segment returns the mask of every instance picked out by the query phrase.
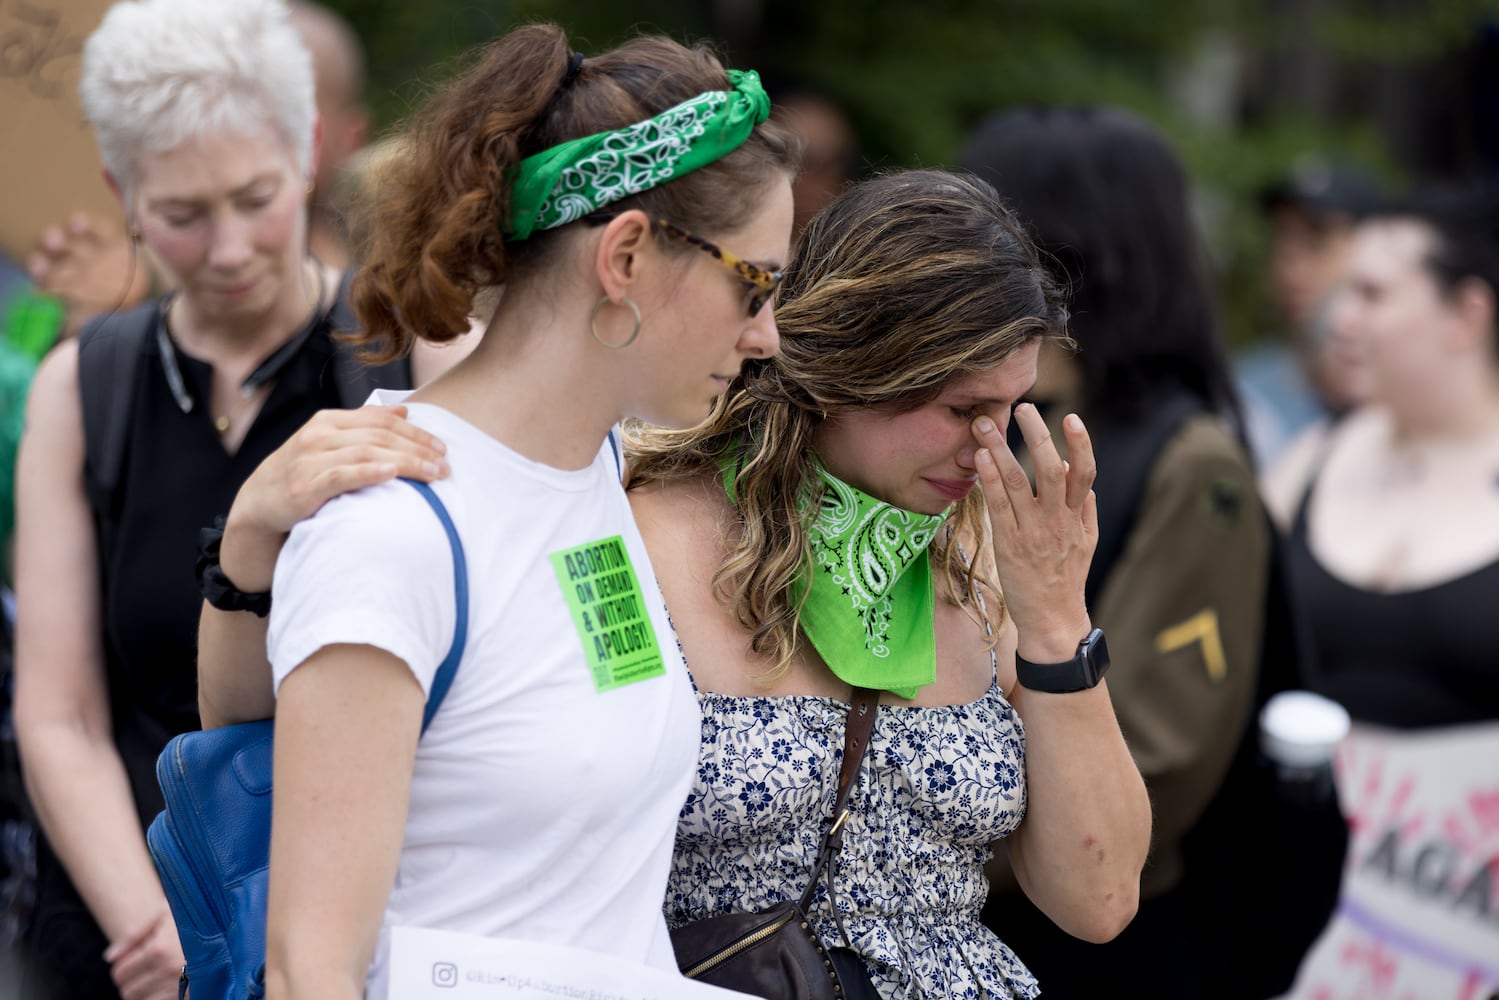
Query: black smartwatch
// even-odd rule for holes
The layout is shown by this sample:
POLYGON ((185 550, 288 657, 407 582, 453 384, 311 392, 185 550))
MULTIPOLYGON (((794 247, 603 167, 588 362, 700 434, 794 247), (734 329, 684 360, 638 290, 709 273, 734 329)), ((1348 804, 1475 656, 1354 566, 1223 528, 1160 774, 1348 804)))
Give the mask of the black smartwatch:
POLYGON ((1072 659, 1058 663, 1038 664, 1030 662, 1016 654, 1016 671, 1019 684, 1029 690, 1052 693, 1068 693, 1092 688, 1098 684, 1108 669, 1110 661, 1103 631, 1094 627, 1079 645, 1076 655, 1072 659))
POLYGON ((270 592, 250 593, 240 591, 223 573, 220 563, 220 549, 225 527, 225 518, 220 514, 212 527, 205 527, 200 530, 200 545, 195 567, 202 596, 212 606, 223 611, 247 611, 263 618, 268 615, 271 605, 270 592))

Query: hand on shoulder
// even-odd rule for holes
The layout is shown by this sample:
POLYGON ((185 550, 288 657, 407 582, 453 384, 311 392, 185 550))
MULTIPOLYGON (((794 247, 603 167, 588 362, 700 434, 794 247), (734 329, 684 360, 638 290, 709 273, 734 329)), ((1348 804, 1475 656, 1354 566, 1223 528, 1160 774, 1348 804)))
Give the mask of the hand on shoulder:
POLYGON ((221 554, 223 571, 242 591, 269 590, 276 554, 292 526, 316 513, 331 498, 399 477, 431 481, 449 474, 443 442, 406 419, 405 406, 367 406, 352 410, 329 409, 318 412, 255 470, 239 491, 229 514, 221 554))

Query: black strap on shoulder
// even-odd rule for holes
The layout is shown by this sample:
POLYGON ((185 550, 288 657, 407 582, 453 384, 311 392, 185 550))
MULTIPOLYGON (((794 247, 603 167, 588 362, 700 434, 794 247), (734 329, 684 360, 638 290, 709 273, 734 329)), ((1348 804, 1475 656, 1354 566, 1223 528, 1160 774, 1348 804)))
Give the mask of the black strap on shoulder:
POLYGON ((1207 410, 1202 401, 1192 394, 1178 391, 1168 396, 1138 423, 1101 432, 1095 440, 1097 471, 1095 485, 1098 507, 1099 537, 1085 588, 1085 599, 1089 607, 1095 606, 1110 572, 1121 555, 1137 514, 1150 474, 1162 450, 1186 420, 1207 410))
POLYGON ((351 271, 346 271, 342 277, 329 319, 331 335, 335 350, 332 372, 341 407, 350 409, 362 406, 375 389, 413 389, 413 378, 409 354, 383 364, 371 365, 360 358, 360 350, 340 335, 358 329, 360 324, 350 304, 351 271))
MULTIPOLYGON (((161 301, 102 317, 88 323, 79 336, 79 376, 85 444, 85 484, 91 505, 98 516, 110 510, 122 478, 128 441, 135 375, 146 344, 159 322, 161 301)), ((363 405, 375 388, 405 389, 413 387, 410 360, 408 356, 380 365, 369 365, 359 357, 359 349, 335 334, 357 329, 358 323, 348 300, 352 273, 345 272, 328 317, 335 351, 332 372, 341 407, 354 408, 363 405)))
POLYGON ((88 322, 79 335, 78 372, 85 445, 85 484, 91 506, 98 515, 108 509, 121 477, 128 439, 135 375, 145 345, 159 321, 160 301, 121 313, 113 313, 88 322))

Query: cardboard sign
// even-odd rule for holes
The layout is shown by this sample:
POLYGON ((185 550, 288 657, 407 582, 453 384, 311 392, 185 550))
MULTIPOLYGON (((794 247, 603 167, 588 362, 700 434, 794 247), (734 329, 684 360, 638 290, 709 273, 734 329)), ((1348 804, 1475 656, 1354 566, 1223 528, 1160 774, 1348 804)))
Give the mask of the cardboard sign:
POLYGON ((1307 1000, 1477 1000, 1499 990, 1499 723, 1440 729, 1397 732, 1357 727, 1338 754, 1337 773, 1340 805, 1350 822, 1351 835, 1339 906, 1329 926, 1304 963, 1290 997, 1307 1000))
POLYGON ((77 92, 83 43, 111 5, 110 0, 0 0, 0 205, 0 251, 17 263, 26 260, 46 225, 63 222, 78 209, 107 218, 123 230, 123 221, 117 201, 103 182, 97 145, 83 114, 77 92))

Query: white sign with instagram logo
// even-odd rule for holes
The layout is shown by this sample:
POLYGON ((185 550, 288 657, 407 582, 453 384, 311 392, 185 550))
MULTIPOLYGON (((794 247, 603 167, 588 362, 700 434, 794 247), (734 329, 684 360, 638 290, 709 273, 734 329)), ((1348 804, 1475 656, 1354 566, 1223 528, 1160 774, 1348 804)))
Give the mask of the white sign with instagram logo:
POLYGON ((673 974, 588 950, 414 927, 393 927, 390 933, 388 997, 403 1000, 749 1000, 748 995, 698 983, 673 974))

